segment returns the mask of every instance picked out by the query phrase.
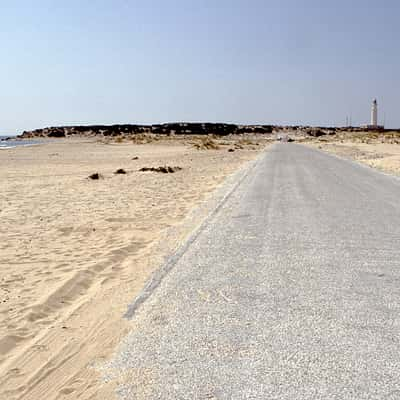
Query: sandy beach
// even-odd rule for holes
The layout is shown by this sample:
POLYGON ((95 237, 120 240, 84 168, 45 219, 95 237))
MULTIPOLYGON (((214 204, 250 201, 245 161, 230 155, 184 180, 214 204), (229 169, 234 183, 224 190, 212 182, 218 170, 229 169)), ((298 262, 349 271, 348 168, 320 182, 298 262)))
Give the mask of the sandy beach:
POLYGON ((146 144, 101 142, 97 139, 66 139, 39 146, 11 149, 0 152, 0 375, 0 399, 113 399, 113 388, 101 384, 95 366, 107 359, 130 326, 122 317, 128 305, 163 259, 190 231, 190 227, 178 230, 174 237, 165 238, 165 232, 181 223, 191 210, 205 200, 213 190, 247 161, 255 158, 264 146, 249 142, 236 147, 235 151, 228 152, 233 143, 222 144, 218 150, 197 150, 191 140, 163 140, 146 144), (140 172, 140 168, 164 166, 182 167, 174 173, 140 172), (87 179, 92 173, 99 173, 102 177, 97 180, 87 179), (127 174, 114 174, 121 167, 127 174), (159 245, 164 234, 165 244, 159 245))
POLYGON ((380 170, 389 174, 400 175, 400 144, 394 143, 364 142, 353 140, 337 141, 327 141, 325 140, 318 143, 313 141, 312 146, 339 156, 350 159, 380 170))

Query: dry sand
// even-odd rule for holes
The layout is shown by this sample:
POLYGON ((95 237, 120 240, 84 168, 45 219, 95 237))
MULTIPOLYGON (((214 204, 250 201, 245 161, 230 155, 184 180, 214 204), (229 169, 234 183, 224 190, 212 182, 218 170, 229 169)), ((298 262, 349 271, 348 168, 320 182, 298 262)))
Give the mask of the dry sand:
POLYGON ((180 223, 192 208, 200 203, 230 174, 246 161, 255 158, 262 146, 249 146, 231 153, 225 145, 219 150, 200 151, 182 141, 172 140, 142 145, 129 143, 105 144, 95 140, 75 139, 26 148, 17 148, 0 151, 0 399, 113 399, 112 388, 100 384, 95 366, 108 358, 120 340, 126 335, 129 325, 122 317, 127 307, 165 255, 189 233, 189 228, 182 229, 165 247, 159 245, 167 229, 180 223), (139 168, 160 165, 181 166, 182 170, 172 174, 138 172, 139 168), (95 181, 86 178, 95 171, 101 173, 105 178, 95 181), (122 167, 129 173, 119 176, 112 172, 122 167))
POLYGON ((364 143, 357 141, 333 141, 313 142, 312 145, 318 148, 346 158, 351 159, 390 174, 400 175, 400 144, 392 143, 380 143, 378 142, 364 143))

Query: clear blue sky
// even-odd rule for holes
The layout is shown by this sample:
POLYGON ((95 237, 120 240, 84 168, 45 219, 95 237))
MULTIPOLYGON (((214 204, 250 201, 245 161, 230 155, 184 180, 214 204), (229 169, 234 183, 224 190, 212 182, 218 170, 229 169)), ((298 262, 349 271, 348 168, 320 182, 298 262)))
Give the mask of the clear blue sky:
POLYGON ((205 0, 201 1, 135 0, 30 0, 1 1, 0 10, 1 62, 0 109, 0 133, 9 134, 50 125, 108 123, 149 123, 175 121, 220 121, 242 123, 268 123, 336 125, 344 123, 346 115, 352 113, 354 123, 368 122, 372 98, 377 97, 381 108, 386 114, 386 123, 391 127, 400 127, 399 86, 400 60, 400 2, 396 0, 335 0, 205 0))

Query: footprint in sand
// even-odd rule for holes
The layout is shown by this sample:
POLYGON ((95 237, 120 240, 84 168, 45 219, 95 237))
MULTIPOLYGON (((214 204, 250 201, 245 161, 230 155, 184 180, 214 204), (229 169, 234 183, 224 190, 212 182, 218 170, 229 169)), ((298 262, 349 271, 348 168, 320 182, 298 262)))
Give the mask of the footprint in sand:
POLYGON ((74 392, 76 389, 72 387, 67 387, 65 388, 60 390, 59 393, 62 395, 68 395, 74 392))

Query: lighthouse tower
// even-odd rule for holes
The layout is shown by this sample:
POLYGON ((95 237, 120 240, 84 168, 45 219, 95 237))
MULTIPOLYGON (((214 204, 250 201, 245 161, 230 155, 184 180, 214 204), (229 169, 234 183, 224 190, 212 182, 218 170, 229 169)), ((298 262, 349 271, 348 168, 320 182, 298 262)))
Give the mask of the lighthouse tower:
POLYGON ((361 128, 368 130, 384 130, 384 126, 382 125, 378 125, 378 104, 376 99, 374 99, 372 104, 371 113, 371 119, 370 124, 364 125, 361 126, 361 128))
POLYGON ((378 125, 378 106, 377 101, 375 98, 373 101, 371 112, 371 126, 373 127, 377 127, 378 125))

